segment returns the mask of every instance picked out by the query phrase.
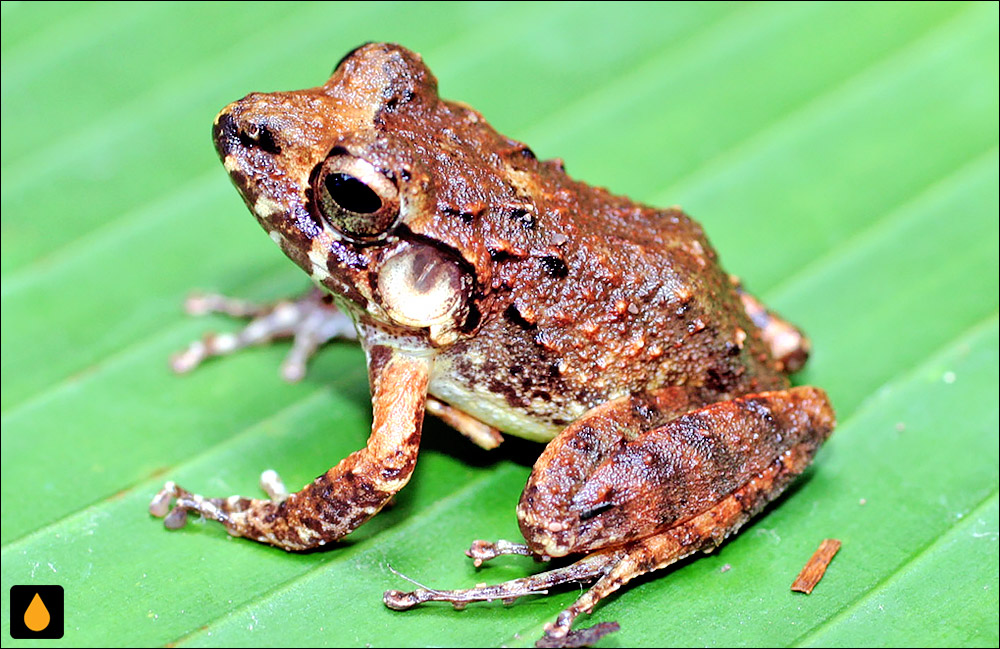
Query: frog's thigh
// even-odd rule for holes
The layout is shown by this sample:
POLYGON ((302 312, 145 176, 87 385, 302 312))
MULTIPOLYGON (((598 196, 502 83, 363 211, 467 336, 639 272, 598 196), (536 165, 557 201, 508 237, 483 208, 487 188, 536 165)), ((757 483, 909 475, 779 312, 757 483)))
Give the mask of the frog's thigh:
POLYGON ((571 606, 560 613, 555 623, 546 625, 546 635, 555 638, 563 637, 569 632, 575 618, 582 613, 591 613, 598 602, 616 591, 635 577, 667 566, 700 550, 708 552, 712 550, 782 491, 786 485, 810 463, 812 454, 798 451, 784 455, 748 483, 703 513, 667 530, 628 544, 623 547, 609 548, 592 553, 585 559, 594 562, 611 561, 614 565, 586 592, 571 606))
MULTIPOLYGON (((615 401, 574 423, 553 440, 536 463, 517 508, 521 530, 529 546, 537 555, 560 556, 614 546, 648 537, 701 514, 752 481, 787 455, 802 455, 801 471, 834 426, 834 415, 824 392, 818 388, 800 387, 787 390, 761 393, 711 404, 673 418, 662 406, 663 395, 655 394, 615 401)), ((773 492, 772 498, 794 474, 789 473, 773 492)))
POLYGON ((433 397, 428 397, 426 401, 426 411, 442 420, 477 445, 486 450, 491 450, 503 443, 503 438, 499 430, 482 422, 474 417, 458 409, 444 403, 433 397))
MULTIPOLYGON (((589 555, 587 561, 598 561, 600 557, 613 557, 614 566, 569 608, 563 611, 546 633, 555 639, 566 635, 578 614, 592 611, 597 603, 636 576, 665 567, 699 550, 710 551, 778 496, 810 463, 819 446, 833 429, 834 415, 823 390, 805 387, 752 395, 708 406, 647 431, 611 452, 602 464, 573 489, 574 496, 568 500, 572 513, 556 523, 567 527, 565 535, 553 534, 551 529, 529 541, 537 553, 545 548, 571 551, 606 546, 589 555), (647 464, 650 441, 671 454, 662 464, 647 464), (717 475, 720 457, 733 472, 717 475), (577 541, 564 548, 553 542, 557 539, 577 541)), ((557 440, 572 448, 576 440, 573 436, 557 440)))

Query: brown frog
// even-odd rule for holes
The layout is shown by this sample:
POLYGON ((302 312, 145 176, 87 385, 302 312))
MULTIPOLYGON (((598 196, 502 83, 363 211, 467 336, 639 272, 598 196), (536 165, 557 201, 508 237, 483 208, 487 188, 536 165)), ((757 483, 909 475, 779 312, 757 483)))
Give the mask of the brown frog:
POLYGON ((549 626, 541 643, 591 643, 615 625, 571 632, 573 620, 633 577, 714 547, 777 496, 809 463, 834 426, 834 415, 822 389, 790 386, 788 374, 802 367, 809 345, 799 331, 767 310, 724 272, 700 226, 678 209, 654 209, 569 178, 558 160, 540 161, 526 145, 499 134, 471 107, 438 98, 436 81, 419 56, 395 44, 367 44, 348 54, 323 86, 300 91, 250 95, 222 109, 213 130, 217 152, 248 207, 278 246, 323 289, 271 309, 206 295, 190 307, 256 317, 241 334, 209 337, 174 359, 181 372, 212 356, 284 335, 296 338, 284 374, 298 379, 310 354, 331 337, 358 337, 367 355, 373 406, 373 428, 367 445, 294 494, 288 494, 272 471, 261 480, 271 499, 204 498, 168 482, 149 509, 179 528, 190 510, 221 522, 231 533, 290 550, 309 550, 343 537, 377 512, 406 484, 416 464, 424 411, 432 412, 487 449, 501 443, 501 431, 546 443, 516 509, 526 544, 475 542, 469 554, 479 563, 501 554, 527 554, 543 560, 572 554, 585 555, 574 564, 503 584, 455 591, 387 591, 384 603, 399 610, 427 601, 511 600, 566 582, 597 582, 549 626))

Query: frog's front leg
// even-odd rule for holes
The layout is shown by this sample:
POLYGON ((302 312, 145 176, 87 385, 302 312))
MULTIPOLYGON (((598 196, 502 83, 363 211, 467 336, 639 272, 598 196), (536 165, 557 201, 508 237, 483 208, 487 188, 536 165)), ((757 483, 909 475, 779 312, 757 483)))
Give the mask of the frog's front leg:
POLYGON ((519 524, 531 551, 540 558, 590 553, 572 565, 503 584, 453 591, 422 589, 408 593, 388 591, 384 599, 391 608, 405 609, 431 599, 463 604, 471 601, 513 598, 546 592, 553 585, 575 581, 597 582, 547 628, 543 646, 574 646, 595 640, 594 632, 571 632, 572 623, 580 613, 589 613, 598 602, 635 577, 666 566, 697 551, 711 551, 781 493, 786 486, 809 465, 817 449, 833 429, 834 415, 823 390, 804 387, 752 395, 701 407, 680 416, 670 416, 679 403, 674 387, 637 397, 625 397, 599 407, 570 426, 551 442, 535 465, 518 507, 519 524))
POLYGON ((417 459, 430 366, 429 359, 412 357, 384 346, 374 346, 368 350, 373 408, 372 431, 366 447, 352 454, 295 494, 274 493, 271 500, 250 499, 234 496, 226 499, 201 497, 170 483, 153 499, 149 510, 154 516, 166 516, 168 527, 182 526, 187 511, 193 511, 223 523, 232 535, 246 537, 291 551, 315 548, 344 536, 374 515, 408 482, 417 459), (173 498, 177 505, 170 509, 173 498))
POLYGON ((292 347, 281 367, 282 377, 288 381, 298 381, 304 378, 308 361, 323 344, 337 338, 356 340, 357 334, 353 321, 334 305, 329 294, 315 287, 303 296, 290 300, 282 300, 272 304, 260 304, 245 300, 214 294, 192 294, 185 302, 185 310, 192 315, 219 313, 239 318, 249 318, 250 322, 240 331, 234 333, 208 334, 171 358, 171 367, 178 373, 188 373, 209 358, 228 355, 248 347, 263 344, 282 338, 292 338, 292 347))

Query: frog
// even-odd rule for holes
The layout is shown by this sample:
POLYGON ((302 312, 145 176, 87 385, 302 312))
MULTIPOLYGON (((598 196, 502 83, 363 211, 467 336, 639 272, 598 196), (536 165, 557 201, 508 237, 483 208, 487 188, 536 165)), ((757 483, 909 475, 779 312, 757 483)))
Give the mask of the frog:
POLYGON ((478 566, 503 555, 527 555, 544 562, 568 557, 577 561, 506 583, 453 590, 386 590, 383 603, 401 611, 435 599, 460 607, 474 601, 513 601, 566 583, 591 585, 547 627, 539 646, 590 645, 618 627, 614 622, 573 630, 574 620, 637 576, 660 569, 697 552, 711 552, 758 513, 806 469, 835 426, 835 414, 824 390, 790 383, 809 356, 810 342, 800 330, 764 305, 723 269, 701 226, 678 207, 654 208, 569 177, 560 159, 540 160, 527 145, 498 133, 472 106, 440 98, 436 79, 419 54, 392 43, 368 43, 346 54, 324 85, 292 92, 253 93, 225 107, 214 120, 213 141, 224 168, 252 214, 286 256, 308 274, 315 286, 305 296, 269 306, 213 295, 195 296, 188 305, 191 312, 221 312, 252 319, 242 332, 205 337, 174 358, 174 369, 185 373, 209 358, 282 337, 294 339, 282 372, 289 381, 301 378, 310 357, 330 339, 357 339, 365 353, 372 400, 372 428, 367 444, 293 494, 272 470, 260 478, 268 498, 208 498, 169 482, 151 501, 150 512, 175 530, 193 513, 221 523, 232 534, 294 552, 314 550, 347 535, 390 503, 415 471, 425 413, 430 412, 485 449, 495 448, 509 434, 544 444, 515 510, 524 542, 476 540, 468 552, 478 566))

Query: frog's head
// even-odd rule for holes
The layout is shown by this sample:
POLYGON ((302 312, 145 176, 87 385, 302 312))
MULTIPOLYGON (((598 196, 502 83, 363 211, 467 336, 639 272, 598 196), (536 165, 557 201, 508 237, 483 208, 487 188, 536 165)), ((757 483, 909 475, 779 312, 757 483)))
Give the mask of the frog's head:
POLYGON ((444 346, 477 329, 493 283, 491 252, 513 249, 509 238, 489 224, 492 213, 519 205, 508 228, 533 208, 511 182, 506 157, 535 162, 525 147, 500 136, 472 108, 438 99, 436 79, 416 54, 393 44, 367 44, 346 55, 324 86, 295 92, 254 93, 224 108, 216 119, 213 134, 218 153, 247 206, 281 249, 363 323, 444 346))

